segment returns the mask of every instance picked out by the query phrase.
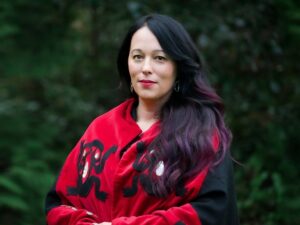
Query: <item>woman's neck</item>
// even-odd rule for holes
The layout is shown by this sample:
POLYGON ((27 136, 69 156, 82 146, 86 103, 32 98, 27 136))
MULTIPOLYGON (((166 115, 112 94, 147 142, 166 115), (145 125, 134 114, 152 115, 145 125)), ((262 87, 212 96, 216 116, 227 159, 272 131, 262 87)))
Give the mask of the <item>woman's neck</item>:
POLYGON ((148 102, 142 101, 140 98, 137 108, 137 123, 143 132, 144 131, 145 131, 151 127, 154 123, 158 121, 159 117, 159 114, 161 109, 161 105, 156 102, 148 102))

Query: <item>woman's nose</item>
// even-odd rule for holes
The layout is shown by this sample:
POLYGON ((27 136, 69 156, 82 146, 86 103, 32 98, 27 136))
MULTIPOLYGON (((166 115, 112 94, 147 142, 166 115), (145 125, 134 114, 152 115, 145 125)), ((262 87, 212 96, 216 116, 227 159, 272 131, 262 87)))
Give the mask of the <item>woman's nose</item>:
POLYGON ((145 75, 153 73, 152 72, 151 63, 151 59, 147 58, 144 60, 144 61, 142 69, 142 71, 145 75))

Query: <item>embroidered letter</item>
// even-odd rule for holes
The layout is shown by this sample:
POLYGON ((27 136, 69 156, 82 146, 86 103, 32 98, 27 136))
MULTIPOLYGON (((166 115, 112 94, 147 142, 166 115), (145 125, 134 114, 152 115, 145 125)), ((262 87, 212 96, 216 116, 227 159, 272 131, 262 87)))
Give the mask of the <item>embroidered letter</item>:
POLYGON ((100 174, 103 170, 105 164, 110 155, 117 151, 117 146, 113 146, 109 149, 103 154, 104 150, 103 144, 99 140, 95 140, 87 143, 81 142, 80 148, 80 152, 77 163, 77 170, 78 174, 77 181, 77 185, 74 187, 67 187, 67 193, 70 195, 78 195, 82 197, 86 197, 90 192, 93 186, 94 187, 95 195, 100 201, 105 201, 107 197, 107 193, 101 190, 101 181, 98 176, 91 175, 92 171, 94 170, 96 174, 100 174))

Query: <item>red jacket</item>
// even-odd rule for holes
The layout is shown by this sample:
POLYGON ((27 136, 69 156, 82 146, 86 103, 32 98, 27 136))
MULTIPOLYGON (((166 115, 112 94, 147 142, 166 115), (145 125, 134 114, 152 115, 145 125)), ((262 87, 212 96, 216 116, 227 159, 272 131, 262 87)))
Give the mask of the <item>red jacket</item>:
MULTIPOLYGON (((159 131, 157 123, 143 133, 132 117, 131 112, 134 100, 130 99, 108 112, 100 116, 93 121, 67 158, 55 184, 46 197, 47 225, 94 225, 106 221, 111 221, 113 225, 223 225, 234 225, 238 224, 236 209, 235 194, 233 189, 231 161, 228 156, 216 167, 209 171, 205 169, 195 177, 185 183, 184 192, 177 191, 164 198, 155 197, 151 192, 149 186, 150 178, 146 175, 150 164, 143 157, 147 145, 155 138, 159 131)), ((163 163, 157 166, 156 173, 159 177, 163 171, 163 163)), ((218 145, 216 139, 213 144, 218 145)))

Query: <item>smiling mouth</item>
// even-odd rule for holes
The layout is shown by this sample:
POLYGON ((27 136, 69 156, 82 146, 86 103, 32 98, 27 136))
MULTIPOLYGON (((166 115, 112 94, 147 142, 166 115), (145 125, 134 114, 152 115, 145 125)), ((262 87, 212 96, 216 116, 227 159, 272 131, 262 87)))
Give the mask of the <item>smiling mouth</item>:
POLYGON ((149 80, 141 80, 138 82, 148 84, 152 84, 156 83, 156 82, 149 80))
POLYGON ((157 83, 158 82, 156 82, 149 80, 140 80, 139 82, 142 86, 144 88, 148 89, 153 87, 153 85, 157 83))

